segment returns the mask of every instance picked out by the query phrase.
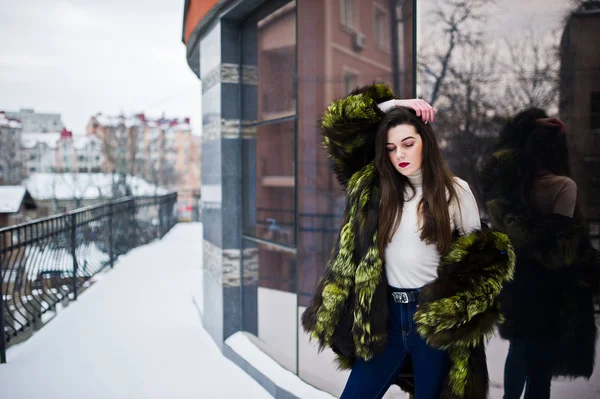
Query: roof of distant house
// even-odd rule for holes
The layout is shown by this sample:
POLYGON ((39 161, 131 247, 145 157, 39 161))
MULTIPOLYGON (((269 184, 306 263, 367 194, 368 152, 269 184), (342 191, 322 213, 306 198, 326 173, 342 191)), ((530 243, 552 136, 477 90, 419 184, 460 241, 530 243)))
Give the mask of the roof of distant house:
MULTIPOLYGON (((120 176, 104 173, 33 173, 22 183, 30 192, 33 198, 37 200, 47 200, 52 199, 67 200, 79 198, 86 199, 93 199, 112 198, 113 178, 118 183, 120 176)), ((150 183, 139 177, 135 176, 127 176, 126 181, 131 189, 134 196, 148 196, 166 194, 167 190, 150 183)))
POLYGON ((18 213, 24 202, 27 209, 31 209, 35 208, 36 204, 28 190, 22 186, 0 186, 0 213, 18 213))
POLYGON ((164 116, 159 118, 149 118, 143 113, 137 114, 130 116, 121 115, 115 116, 104 115, 100 113, 93 117, 96 121, 99 124, 106 127, 112 127, 123 126, 127 128, 136 126, 145 127, 158 127, 162 129, 172 129, 178 131, 187 131, 191 130, 190 123, 190 118, 179 119, 175 118, 165 118, 164 116))
POLYGON ((0 126, 4 127, 15 128, 22 128, 22 125, 19 120, 8 118, 4 112, 0 112, 0 126))
POLYGON ((93 135, 87 135, 83 136, 73 135, 73 145, 77 150, 81 150, 83 149, 89 144, 93 143, 98 146, 99 149, 102 145, 102 140, 97 137, 93 135))
POLYGON ((88 144, 94 142, 97 146, 102 146, 102 141, 94 135, 77 135, 73 134, 72 136, 62 134, 58 132, 50 132, 48 133, 23 133, 21 139, 21 147, 28 149, 34 148, 37 144, 41 143, 46 145, 52 149, 56 149, 58 145, 59 140, 63 139, 72 139, 74 147, 79 150, 85 148, 88 144))
POLYGON ((34 148, 38 143, 42 143, 46 145, 52 149, 56 149, 58 142, 60 138, 60 132, 50 132, 46 133, 23 133, 21 139, 21 146, 24 148, 34 148))

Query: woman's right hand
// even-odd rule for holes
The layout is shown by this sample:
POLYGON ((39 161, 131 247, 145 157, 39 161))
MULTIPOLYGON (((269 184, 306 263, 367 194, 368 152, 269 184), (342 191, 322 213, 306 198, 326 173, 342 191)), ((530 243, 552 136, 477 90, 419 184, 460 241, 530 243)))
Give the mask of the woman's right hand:
POLYGON ((421 99, 394 99, 378 104, 379 109, 386 113, 397 107, 406 107, 414 110, 417 116, 421 117, 425 123, 433 122, 434 120, 435 109, 431 105, 425 101, 421 99))

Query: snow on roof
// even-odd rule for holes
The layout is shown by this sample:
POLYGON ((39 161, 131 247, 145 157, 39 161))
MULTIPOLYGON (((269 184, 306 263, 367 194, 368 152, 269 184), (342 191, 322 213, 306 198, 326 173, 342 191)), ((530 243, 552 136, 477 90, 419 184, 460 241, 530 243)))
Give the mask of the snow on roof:
POLYGON ((139 117, 135 116, 126 117, 122 115, 116 116, 108 116, 100 114, 95 117, 97 122, 103 126, 108 127, 117 127, 123 125, 126 127, 143 126, 143 121, 139 117))
POLYGON ((100 139, 93 135, 88 135, 86 136, 73 136, 73 146, 78 150, 86 149, 85 148, 86 146, 92 143, 94 143, 99 146, 103 145, 100 139))
POLYGON ((187 131, 191 130, 190 124, 186 123, 179 123, 179 124, 175 126, 175 129, 179 131, 187 131))
POLYGON ((7 117, 5 113, 4 112, 0 112, 0 126, 12 128, 21 128, 22 124, 17 120, 12 119, 7 117))
POLYGON ((17 213, 20 209, 23 202, 28 200, 28 198, 30 202, 33 202, 31 197, 24 186, 0 186, 0 213, 17 213))
POLYGON ((38 143, 42 143, 53 149, 56 149, 61 133, 59 132, 50 132, 46 133, 23 133, 21 139, 21 146, 24 148, 34 148, 38 143))
MULTIPOLYGON (((104 173, 33 173, 23 182, 24 186, 28 189, 34 199, 45 200, 56 198, 60 200, 65 200, 77 198, 90 199, 112 198, 113 175, 104 173)), ((167 193, 166 189, 154 185, 136 176, 127 176, 126 181, 131 188, 134 196, 158 195, 167 193)), ((114 175, 115 181, 119 181, 119 175, 114 175)))
POLYGON ((119 115, 117 116, 113 116, 98 114, 94 117, 99 124, 106 127, 116 127, 122 125, 129 127, 139 126, 144 127, 159 127, 162 129, 176 128, 178 130, 191 130, 189 120, 189 118, 180 119, 174 118, 165 118, 164 116, 159 118, 148 118, 142 113, 129 116, 119 115))

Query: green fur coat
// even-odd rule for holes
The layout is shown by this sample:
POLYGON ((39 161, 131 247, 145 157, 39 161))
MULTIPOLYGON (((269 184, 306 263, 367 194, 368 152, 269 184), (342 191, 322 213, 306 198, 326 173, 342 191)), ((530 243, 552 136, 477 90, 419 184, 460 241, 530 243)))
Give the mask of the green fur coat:
MULTIPOLYGON (((315 295, 302 317, 303 328, 319 342, 320 348, 329 347, 336 353, 340 368, 351 368, 356 358, 370 359, 385 349, 387 334, 387 282, 383 260, 377 245, 377 236, 379 205, 378 176, 374 162, 376 129, 384 114, 376 105, 381 102, 395 98, 387 85, 375 84, 358 90, 330 105, 322 119, 323 145, 331 161, 333 170, 346 193, 347 200, 337 244, 315 295)), ((444 255, 438 268, 438 278, 422 288, 419 309, 415 315, 419 333, 434 347, 448 350, 451 366, 444 383, 442 398, 480 399, 487 397, 489 380, 487 370, 484 346, 501 317, 496 299, 504 283, 512 278, 514 263, 514 253, 506 235, 488 229, 457 238, 448 253, 444 255)), ((408 392, 414 388, 412 369, 400 370, 395 383, 408 392)))

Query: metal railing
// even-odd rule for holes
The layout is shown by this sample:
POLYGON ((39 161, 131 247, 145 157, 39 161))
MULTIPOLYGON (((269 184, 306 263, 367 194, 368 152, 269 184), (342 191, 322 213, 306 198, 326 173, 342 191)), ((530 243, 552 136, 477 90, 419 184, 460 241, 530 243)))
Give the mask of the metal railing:
POLYGON ((79 209, 70 212, 0 229, 0 363, 6 363, 6 347, 25 339, 51 319, 59 308, 74 300, 94 282, 92 277, 107 267, 113 267, 116 259, 136 247, 161 238, 178 222, 175 207, 177 192, 154 197, 128 197, 102 204, 79 209))

